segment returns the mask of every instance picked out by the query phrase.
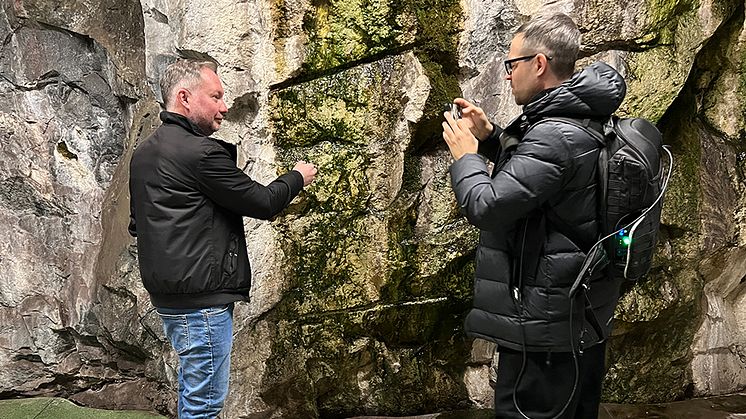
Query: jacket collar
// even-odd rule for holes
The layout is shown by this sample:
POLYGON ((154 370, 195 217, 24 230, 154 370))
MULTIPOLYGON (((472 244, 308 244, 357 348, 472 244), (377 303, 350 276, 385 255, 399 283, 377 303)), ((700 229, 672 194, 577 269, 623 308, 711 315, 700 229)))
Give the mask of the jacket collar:
POLYGON ((620 74, 612 67, 602 62, 596 62, 586 67, 558 86, 539 93, 523 108, 523 113, 532 121, 553 116, 578 118, 583 119, 606 119, 618 109, 626 94, 626 84, 620 74))
POLYGON ((205 137, 217 143, 227 150, 234 162, 237 160, 237 149, 236 145, 228 143, 218 139, 210 137, 202 133, 198 127, 194 123, 184 116, 180 114, 167 111, 163 111, 159 114, 161 121, 165 124, 172 124, 177 125, 197 136, 205 137))
POLYGON ((204 134, 193 122, 183 115, 177 113, 166 111, 162 111, 160 114, 160 118, 163 123, 173 124, 178 125, 194 134, 198 136, 209 137, 209 136, 204 134))
POLYGON ((523 109, 523 113, 508 124, 505 128, 506 134, 515 135, 521 137, 530 126, 541 119, 551 117, 564 117, 599 120, 607 118, 616 111, 626 95, 626 84, 620 74, 610 66, 602 62, 596 62, 586 67, 558 86, 537 93, 523 109))

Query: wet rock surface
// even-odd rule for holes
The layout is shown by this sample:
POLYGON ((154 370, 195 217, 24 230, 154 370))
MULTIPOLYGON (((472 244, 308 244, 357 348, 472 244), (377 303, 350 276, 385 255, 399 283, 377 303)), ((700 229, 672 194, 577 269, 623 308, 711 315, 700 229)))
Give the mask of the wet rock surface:
POLYGON ((635 1, 619 2, 527 1, 309 1, 301 0, 69 1, 22 0, 3 3, 0 13, 0 139, 0 339, 0 398, 54 395, 99 408, 155 410, 167 415, 174 413, 176 362, 139 279, 135 241, 127 235, 129 155, 158 126, 158 73, 178 55, 218 60, 230 110, 219 136, 239 146, 239 166, 256 179, 266 183, 301 159, 314 161, 321 168, 317 183, 304 192, 283 215, 270 222, 245 221, 253 272, 252 303, 237 306, 231 389, 224 417, 347 417, 363 415, 422 415, 437 411, 458 412, 490 407, 493 345, 465 338, 460 324, 469 307, 477 233, 460 215, 447 179, 450 158, 440 136, 441 105, 460 95, 478 102, 493 120, 503 125, 518 113, 501 67, 513 29, 539 11, 560 10, 575 16, 584 34, 583 63, 603 58, 626 76, 630 92, 620 113, 648 117, 659 125, 677 160, 666 202, 658 254, 648 280, 632 288, 620 304, 609 349, 604 398, 604 413, 616 417, 707 417, 741 413, 739 397, 653 405, 637 405, 736 392, 745 388, 744 221, 745 125, 744 5, 736 1, 635 1), (686 408, 701 416, 681 416, 686 408))

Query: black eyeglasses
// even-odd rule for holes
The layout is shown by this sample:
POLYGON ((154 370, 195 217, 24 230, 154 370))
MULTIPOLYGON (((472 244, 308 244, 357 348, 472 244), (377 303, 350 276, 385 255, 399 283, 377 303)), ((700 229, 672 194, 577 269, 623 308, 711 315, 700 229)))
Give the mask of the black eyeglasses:
MULTIPOLYGON (((505 70, 508 75, 512 75, 513 69, 513 63, 530 60, 536 57, 539 53, 530 55, 522 56, 510 59, 504 61, 505 70)), ((553 58, 546 55, 547 60, 551 60, 553 58)))

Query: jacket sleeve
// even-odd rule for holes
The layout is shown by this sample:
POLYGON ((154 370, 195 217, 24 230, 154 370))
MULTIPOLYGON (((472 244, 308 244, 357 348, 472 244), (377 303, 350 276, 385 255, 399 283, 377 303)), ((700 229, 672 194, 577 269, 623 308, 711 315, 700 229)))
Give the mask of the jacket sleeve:
POLYGON ((298 171, 291 171, 282 175, 266 186, 253 180, 236 166, 227 151, 220 147, 214 147, 207 151, 205 155, 199 161, 196 177, 200 190, 217 204, 237 214, 265 220, 273 217, 286 208, 303 187, 303 177, 298 171))
POLYGON ((474 154, 467 154, 453 164, 450 169, 452 185, 461 210, 472 224, 483 230, 496 230, 513 223, 541 205, 561 188, 564 173, 571 161, 569 147, 562 133, 550 124, 544 124, 529 131, 505 165, 492 178, 483 159, 474 154))
POLYGON ((484 156, 493 162, 497 161, 498 154, 500 151, 500 143, 499 138, 503 130, 503 129, 493 123, 493 129, 491 133, 483 140, 479 141, 478 148, 478 153, 484 156))

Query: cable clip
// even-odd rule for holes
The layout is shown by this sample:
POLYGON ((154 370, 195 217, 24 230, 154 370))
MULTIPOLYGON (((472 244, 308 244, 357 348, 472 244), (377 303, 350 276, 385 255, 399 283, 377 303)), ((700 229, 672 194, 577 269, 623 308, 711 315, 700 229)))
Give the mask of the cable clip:
POLYGON ((518 287, 513 287, 513 297, 516 301, 520 301, 521 299, 520 291, 519 291, 518 287))

